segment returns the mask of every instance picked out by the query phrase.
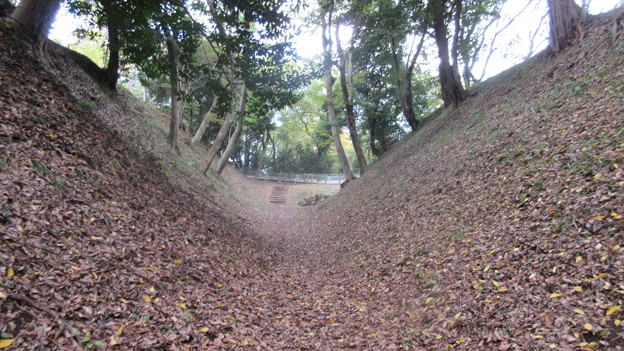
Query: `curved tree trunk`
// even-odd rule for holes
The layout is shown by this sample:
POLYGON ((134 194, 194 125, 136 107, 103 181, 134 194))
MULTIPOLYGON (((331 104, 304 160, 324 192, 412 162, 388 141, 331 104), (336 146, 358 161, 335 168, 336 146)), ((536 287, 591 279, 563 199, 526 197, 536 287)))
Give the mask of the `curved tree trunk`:
MULTIPOLYGON (((226 137, 235 118, 236 112, 236 96, 232 96, 232 99, 230 107, 230 112, 226 114, 226 117, 223 124, 220 129, 206 157, 200 166, 200 170, 202 173, 206 173, 214 161, 226 137)), ((243 85, 243 90, 241 96, 241 102, 246 101, 247 89, 246 85, 243 85)), ((233 92, 236 88, 234 87, 233 92)))
POLYGON ((115 21, 117 15, 110 0, 102 0, 101 2, 103 10, 106 15, 107 28, 108 32, 108 43, 109 57, 106 70, 107 82, 110 88, 114 90, 116 89, 116 85, 119 78, 120 54, 120 44, 118 27, 115 21))
POLYGON ((209 109, 204 116, 200 125, 196 131, 191 141, 191 146, 195 146, 202 138, 209 124, 209 117, 213 110, 216 106, 218 102, 219 98, 215 94, 215 96, 213 100, 209 109))
POLYGON ((220 175, 223 171, 235 149, 243 129, 244 121, 244 116, 240 116, 237 122, 234 132, 230 138, 228 142, 227 146, 222 155, 216 164, 213 168, 213 170, 215 173, 220 175))
POLYGON ((574 2, 574 0, 548 0, 550 24, 550 49, 556 53, 566 48, 572 41, 579 32, 581 30, 582 20, 584 16, 583 9, 574 2))
MULTIPOLYGON (((331 34, 330 34, 332 11, 330 7, 329 11, 323 4, 321 12, 322 34, 322 41, 324 61, 325 91, 326 89, 326 102, 328 113, 328 118, 331 124, 331 129, 337 154, 342 167, 343 173, 346 179, 349 180, 354 179, 350 166, 340 139, 340 129, 337 123, 336 113, 333 101, 334 97, 332 89, 335 79, 331 73, 332 66, 331 39, 331 34)), ((332 6, 331 4, 327 6, 332 6)))
MULTIPOLYGON (((336 25, 336 45, 339 57, 339 62, 340 82, 343 101, 345 105, 348 128, 352 142, 362 174, 367 166, 367 164, 360 142, 357 131, 353 102, 353 84, 351 84, 351 95, 349 92, 349 88, 347 87, 346 66, 345 52, 342 49, 339 36, 339 22, 336 25)), ((352 66, 350 52, 349 54, 349 74, 350 82, 352 82, 352 66)))

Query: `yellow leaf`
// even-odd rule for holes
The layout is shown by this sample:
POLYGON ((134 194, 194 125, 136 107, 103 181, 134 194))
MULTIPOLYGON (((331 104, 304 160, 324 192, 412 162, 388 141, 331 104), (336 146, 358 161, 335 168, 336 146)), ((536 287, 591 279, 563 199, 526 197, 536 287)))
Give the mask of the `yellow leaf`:
POLYGON ((155 293, 156 291, 154 287, 153 286, 149 288, 149 290, 151 293, 155 293))
POLYGON ((336 340, 339 342, 344 342, 347 340, 343 338, 336 340))
POLYGON ((454 316, 455 321, 456 320, 459 320, 461 315, 461 312, 460 312, 458 313, 454 316))
POLYGON ((622 306, 612 306, 607 310, 606 315, 609 316, 613 315, 615 312, 620 311, 622 310, 622 306))
POLYGON ((7 275, 9 277, 13 277, 15 273, 14 274, 14 269, 11 267, 10 266, 7 270, 6 276, 7 275))
POLYGON ((245 339, 244 338, 241 342, 242 345, 245 346, 249 345, 249 342, 245 339))
POLYGON ((534 279, 536 277, 536 273, 533 273, 529 275, 529 279, 534 279))
POLYGON ((466 341, 467 340, 463 337, 460 337, 457 341, 458 343, 462 343, 466 341))
POLYGON ((426 299, 425 304, 431 304, 432 300, 433 302, 433 297, 430 297, 426 299))
POLYGON ((451 248, 448 252, 449 254, 453 254, 456 250, 455 248, 451 248))
POLYGON ((501 288, 496 291, 500 292, 506 292, 509 290, 506 288, 501 288))
POLYGON ((435 335, 435 339, 440 340, 438 339, 442 339, 442 336, 440 335, 435 335))
POLYGON ((573 311, 578 314, 585 315, 585 312, 579 309, 574 309, 573 311))
POLYGON ((209 331, 209 328, 205 327, 203 328, 202 328, 199 330, 203 333, 205 333, 209 331))
POLYGON ((615 320, 614 323, 616 326, 620 326, 622 321, 618 319, 619 320, 615 320))
POLYGON ((369 337, 373 337, 378 335, 378 333, 373 333, 366 335, 369 337))
POLYGON ((466 249, 466 250, 461 251, 460 254, 465 254, 469 252, 470 251, 466 249))
POLYGON ((490 266, 488 265, 484 268, 484 272, 487 272, 490 268, 490 266))
POLYGON ((620 249, 620 245, 616 245, 611 248, 612 251, 616 251, 616 250, 620 249))
POLYGON ((185 298, 183 296, 179 296, 179 298, 181 301, 185 301, 185 298))
POLYGON ((499 287, 500 285, 500 283, 496 281, 492 281, 492 283, 495 287, 499 287))
POLYGON ((622 219, 622 215, 620 215, 614 212, 612 212, 611 215, 612 218, 616 220, 618 220, 622 219))
POLYGON ((554 298, 558 298, 564 295, 563 293, 554 293, 550 295, 549 298, 554 299, 554 298))
POLYGON ((581 256, 577 256, 575 261, 578 262, 582 260, 584 258, 581 256))
POLYGON ((183 309, 186 309, 187 308, 185 304, 181 303, 177 303, 177 305, 183 309))
POLYGON ((591 331, 593 328, 592 324, 588 323, 585 323, 583 327, 585 329, 591 331))
POLYGON ((151 302, 151 298, 148 296, 144 296, 143 298, 145 302, 151 302))
POLYGON ((573 289, 578 292, 582 292, 583 290, 584 289, 580 286, 574 286, 574 287, 573 289))
POLYGON ((549 348, 553 349, 557 348, 557 344, 552 343, 554 344, 549 344, 549 348))
POLYGON ((124 327, 123 323, 119 328, 117 332, 119 334, 117 335, 122 335, 124 327))
POLYGON ((478 284, 474 284, 472 287, 476 290, 480 290, 483 288, 478 284))
POLYGON ((0 349, 8 347, 13 343, 15 339, 0 339, 0 349))

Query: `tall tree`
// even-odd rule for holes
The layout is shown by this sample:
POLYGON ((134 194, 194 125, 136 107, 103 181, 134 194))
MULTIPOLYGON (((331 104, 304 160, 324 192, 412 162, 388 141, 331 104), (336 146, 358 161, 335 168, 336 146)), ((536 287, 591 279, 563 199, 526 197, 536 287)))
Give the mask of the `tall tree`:
POLYGON ((413 81, 416 64, 424 43, 426 28, 424 24, 424 2, 420 0, 401 0, 397 1, 383 0, 369 0, 356 3, 349 13, 354 19, 354 36, 361 48, 370 52, 372 58, 379 58, 381 52, 386 52, 391 55, 392 71, 388 73, 394 77, 394 86, 403 116, 413 131, 417 129, 419 124, 413 105, 413 81))
POLYGON ((332 19, 334 11, 334 5, 333 0, 329 0, 325 1, 321 0, 320 16, 322 33, 323 61, 323 68, 325 84, 326 100, 326 104, 329 122, 331 123, 331 128, 335 146, 344 176, 348 180, 354 179, 353 175, 340 138, 340 132, 339 123, 336 116, 334 101, 333 87, 335 79, 332 75, 333 60, 332 59, 332 46, 331 33, 332 19))
POLYGON ((353 72, 351 56, 351 52, 345 52, 341 46, 339 33, 340 25, 339 21, 336 21, 335 30, 336 46, 339 59, 338 67, 339 69, 340 83, 343 101, 345 106, 348 127, 350 135, 360 169, 361 169, 363 173, 367 165, 366 159, 363 152, 358 135, 354 110, 353 99, 353 72), (352 84, 347 85, 347 62, 348 60, 349 82, 352 84))
POLYGON ((552 52, 558 52, 569 46, 573 39, 580 33, 583 20, 586 14, 583 9, 574 2, 574 0, 548 0, 550 24, 550 48, 552 52))
POLYGON ((179 73, 177 47, 175 42, 170 33, 168 33, 166 41, 167 47, 167 54, 170 66, 169 71, 169 76, 171 88, 171 106, 170 129, 168 137, 168 141, 171 147, 175 150, 179 152, 178 139, 179 129, 181 117, 181 110, 182 110, 180 98, 181 90, 180 88, 181 84, 179 73))
MULTIPOLYGON (((210 168, 217 156, 230 129, 230 128, 236 117, 236 92, 237 86, 233 85, 231 92, 232 91, 230 110, 226 115, 223 123, 206 156, 200 165, 200 171, 205 174, 210 168)), ((240 106, 246 105, 248 90, 247 86, 243 84, 240 96, 240 106)))
POLYGON ((14 22, 14 31, 20 35, 27 35, 37 40, 42 49, 52 23, 60 7, 61 0, 22 0, 12 13, 10 17, 14 22))
MULTIPOLYGON (((457 37, 454 38, 453 53, 455 64, 451 64, 448 38, 447 17, 448 19, 447 5, 447 0, 431 0, 428 5, 428 10, 434 32, 434 36, 440 61, 439 68, 439 77, 443 100, 445 106, 451 106, 456 109, 461 102, 466 99, 466 95, 462 85, 456 58, 457 56, 456 45, 457 37)), ((461 12, 461 0, 454 0, 456 11, 461 12)), ((455 22, 458 23, 457 15, 455 15, 455 22)))

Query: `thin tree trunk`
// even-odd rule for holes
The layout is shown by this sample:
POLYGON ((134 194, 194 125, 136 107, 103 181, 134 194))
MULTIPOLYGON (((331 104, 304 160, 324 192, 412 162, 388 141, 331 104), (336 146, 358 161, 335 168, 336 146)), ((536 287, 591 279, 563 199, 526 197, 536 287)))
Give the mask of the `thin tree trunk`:
POLYGON ((267 132, 267 140, 271 142, 272 148, 272 162, 273 166, 275 166, 276 160, 276 144, 274 138, 272 137, 271 136, 269 132, 267 132))
MULTIPOLYGON (((202 173, 206 173, 214 161, 226 137, 235 118, 236 112, 236 98, 233 94, 230 108, 230 112, 226 114, 226 117, 223 124, 220 129, 206 157, 200 166, 200 170, 202 173)), ((246 85, 243 85, 241 97, 241 102, 243 101, 243 97, 246 101, 247 89, 246 85)))
POLYGON ((171 108, 170 129, 168 139, 169 145, 179 152, 178 141, 178 137, 180 118, 180 114, 181 106, 179 98, 180 91, 179 80, 177 51, 176 46, 172 38, 167 38, 166 42, 168 51, 168 57, 170 68, 171 99, 171 108))
MULTIPOLYGON (((348 128, 352 142, 362 174, 367 166, 366 160, 360 143, 357 131, 353 102, 353 86, 351 86, 351 95, 347 86, 345 51, 344 53, 340 43, 339 32, 340 23, 336 23, 336 29, 335 33, 336 39, 336 45, 339 57, 339 62, 340 82, 343 101, 345 105, 348 128)), ((352 65, 350 53, 349 54, 349 81, 352 82, 352 65)))
POLYGON ((583 10, 572 0, 548 0, 550 23, 550 48, 554 53, 561 51, 571 44, 572 41, 581 29, 583 14, 583 10))
POLYGON ((218 103, 219 98, 215 94, 215 96, 208 111, 207 111, 202 120, 200 125, 196 131, 191 141, 191 146, 195 146, 202 138, 209 124, 209 117, 213 110, 216 106, 218 103))
POLYGON ((328 112, 328 117, 331 124, 331 129, 337 154, 341 164, 344 176, 348 180, 354 179, 350 166, 342 145, 340 138, 340 129, 338 125, 333 99, 334 97, 332 89, 335 79, 331 73, 332 66, 331 41, 331 35, 330 30, 331 26, 332 4, 322 6, 321 14, 322 30, 322 41, 324 61, 325 91, 326 89, 326 101, 328 112), (328 10, 325 6, 331 7, 328 10))
POLYGON ((238 120, 234 132, 230 138, 228 142, 227 146, 219 160, 217 162, 213 169, 214 172, 219 175, 222 173, 225 167, 228 163, 230 157, 233 153, 240 137, 241 133, 243 129, 244 121, 244 112, 241 107, 241 115, 238 120))
POLYGON ((413 103, 413 95, 412 84, 413 72, 415 67, 416 61, 419 56, 424 44, 426 33, 423 29, 423 34, 419 43, 417 49, 408 65, 406 69, 404 81, 405 81, 405 95, 404 99, 405 103, 405 107, 403 112, 407 120, 413 122, 410 122, 410 126, 414 132, 419 127, 420 121, 416 117, 414 112, 413 103))
POLYGON ((256 170, 255 179, 258 180, 262 172, 262 170, 264 166, 264 158, 265 156, 267 143, 265 139, 268 139, 268 130, 266 138, 263 134, 262 141, 262 148, 259 156, 258 165, 256 170))
POLYGON ((445 107, 450 105, 454 108, 457 108, 461 102, 465 100, 465 92, 461 83, 461 79, 457 67, 451 64, 449 54, 449 50, 447 34, 447 29, 445 21, 445 8, 443 0, 434 0, 429 3, 433 12, 433 21, 436 43, 440 59, 439 72, 442 95, 445 107))

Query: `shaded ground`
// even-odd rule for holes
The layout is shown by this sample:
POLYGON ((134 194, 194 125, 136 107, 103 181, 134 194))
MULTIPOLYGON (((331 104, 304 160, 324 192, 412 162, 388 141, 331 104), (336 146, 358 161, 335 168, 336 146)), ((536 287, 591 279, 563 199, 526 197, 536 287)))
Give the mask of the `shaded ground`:
POLYGON ((364 350, 416 349, 421 350, 622 350, 623 285, 624 145, 624 42, 612 40, 609 20, 588 29, 585 41, 554 58, 537 58, 479 87, 472 98, 453 113, 446 112, 426 122, 421 131, 401 143, 349 187, 317 206, 299 207, 296 202, 317 192, 336 191, 336 187, 319 188, 311 185, 289 185, 285 204, 269 203, 275 183, 253 181, 229 168, 224 176, 228 183, 198 174, 193 168, 203 151, 188 147, 188 135, 183 135, 182 158, 171 153, 164 143, 167 118, 124 95, 115 98, 95 86, 63 51, 53 51, 51 68, 36 61, 30 48, 3 35, 0 42, 0 190, 0 339, 14 339, 12 349, 75 349, 79 348, 169 350, 198 349, 323 350, 349 349, 364 350))

